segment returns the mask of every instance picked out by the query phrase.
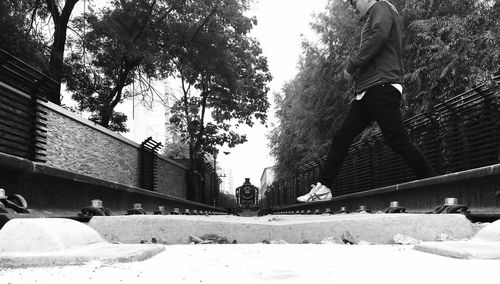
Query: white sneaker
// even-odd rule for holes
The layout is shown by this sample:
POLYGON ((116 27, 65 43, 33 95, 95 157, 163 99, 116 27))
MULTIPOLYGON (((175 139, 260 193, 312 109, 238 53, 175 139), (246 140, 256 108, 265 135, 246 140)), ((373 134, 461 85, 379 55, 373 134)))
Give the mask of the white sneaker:
POLYGON ((327 187, 318 182, 311 190, 310 192, 304 195, 297 198, 297 201, 302 202, 309 202, 320 201, 331 200, 332 198, 331 190, 327 187))
POLYGON ((308 198, 310 196, 315 193, 315 192, 321 185, 320 181, 319 183, 318 181, 316 185, 312 184, 311 183, 311 188, 310 192, 302 196, 298 197, 297 196, 297 201, 302 202, 306 202, 306 201, 308 198))

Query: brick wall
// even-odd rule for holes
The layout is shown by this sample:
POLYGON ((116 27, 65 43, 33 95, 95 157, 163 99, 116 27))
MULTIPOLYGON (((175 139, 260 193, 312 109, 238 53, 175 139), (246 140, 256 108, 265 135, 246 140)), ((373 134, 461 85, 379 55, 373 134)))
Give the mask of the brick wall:
MULTIPOLYGON (((139 157, 140 145, 120 135, 115 133, 49 102, 44 104, 47 114, 47 139, 46 164, 57 168, 122 184, 139 187, 139 157)), ((158 192, 185 199, 187 195, 186 182, 186 167, 171 160, 158 156, 157 187, 154 189, 158 192)))

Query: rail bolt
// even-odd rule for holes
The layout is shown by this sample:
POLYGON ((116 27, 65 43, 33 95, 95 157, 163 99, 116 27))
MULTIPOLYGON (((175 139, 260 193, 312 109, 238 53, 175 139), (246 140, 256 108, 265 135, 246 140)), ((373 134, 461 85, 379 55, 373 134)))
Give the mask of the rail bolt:
POLYGON ((7 199, 7 196, 5 194, 5 190, 2 188, 0 188, 0 199, 7 199))
POLYGON ((343 207, 340 207, 340 209, 337 213, 341 214, 345 214, 349 213, 349 212, 345 206, 341 206, 343 207))
POLYGON ((457 198, 450 197, 452 198, 445 198, 445 204, 443 205, 457 205, 458 203, 458 202, 457 198))
POLYGON ((397 201, 392 201, 391 203, 390 201, 390 206, 388 207, 394 208, 399 207, 399 202, 397 201))
POLYGON ((320 209, 315 209, 314 215, 315 214, 319 214, 317 215, 322 214, 320 209))
POLYGON ((369 209, 364 205, 360 205, 358 210, 355 212, 360 213, 371 213, 371 210, 369 209))
POLYGON ((189 209, 185 209, 184 214, 186 215, 190 215, 191 214, 189 209))
POLYGON ((437 206, 437 207, 433 209, 432 213, 438 214, 455 213, 467 214, 469 213, 468 208, 468 206, 462 204, 458 204, 458 202, 457 198, 449 197, 451 198, 445 198, 445 202, 444 205, 437 206))
POLYGON ((163 206, 158 206, 158 209, 155 211, 154 212, 155 215, 163 215, 167 214, 165 210, 165 207, 163 206))
POLYGON ((383 210, 385 211, 380 211, 376 213, 406 213, 406 208, 400 206, 398 201, 391 201, 389 207, 383 210))
POLYGON ((128 210, 127 213, 127 215, 145 215, 147 214, 145 210, 142 208, 142 204, 140 203, 134 203, 133 206, 133 208, 128 210))
POLYGON ((93 199, 90 206, 81 209, 81 213, 78 213, 78 216, 82 217, 97 216, 110 216, 111 214, 112 213, 108 209, 103 207, 103 205, 102 200, 97 199, 93 199))
POLYGON ((103 206, 102 200, 97 199, 93 199, 92 201, 91 199, 91 207, 98 208, 102 208, 103 206))
POLYGON ((326 214, 332 214, 332 212, 330 208, 326 208, 325 211, 326 214))

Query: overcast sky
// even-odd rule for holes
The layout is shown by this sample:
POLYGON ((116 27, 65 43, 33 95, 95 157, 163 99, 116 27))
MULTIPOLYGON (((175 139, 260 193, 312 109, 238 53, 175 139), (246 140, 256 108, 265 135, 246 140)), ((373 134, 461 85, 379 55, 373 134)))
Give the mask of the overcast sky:
MULTIPOLYGON (((283 83, 293 78, 297 72, 297 64, 301 50, 301 34, 307 39, 314 39, 314 33, 310 30, 311 14, 323 11, 326 5, 327 0, 256 0, 248 15, 257 17, 258 25, 252 30, 252 35, 260 41, 264 54, 268 59, 269 68, 273 77, 270 87, 269 100, 273 101, 272 93, 280 91, 283 83)), ((233 183, 235 187, 241 185, 246 177, 251 179, 252 184, 260 187, 260 179, 264 168, 274 165, 274 160, 269 154, 268 141, 265 136, 271 129, 256 124, 253 128, 242 128, 241 133, 247 133, 248 142, 231 149, 229 155, 220 154, 218 160, 223 166, 232 168, 233 176, 233 183)), ((269 109, 270 122, 274 122, 273 114, 275 109, 269 109)))

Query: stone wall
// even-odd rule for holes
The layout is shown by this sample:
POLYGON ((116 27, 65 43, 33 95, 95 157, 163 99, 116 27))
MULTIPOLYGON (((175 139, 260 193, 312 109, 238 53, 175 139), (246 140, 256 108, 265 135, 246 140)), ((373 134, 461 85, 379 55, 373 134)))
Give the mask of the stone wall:
POLYGON ((186 169, 178 166, 177 164, 173 164, 172 162, 162 158, 159 158, 158 161, 157 182, 157 186, 156 190, 159 192, 164 193, 181 198, 187 199, 187 176, 186 169))
MULTIPOLYGON (((140 145, 120 135, 102 127, 77 115, 49 102, 44 104, 47 115, 47 126, 46 165, 64 170, 130 186, 140 187, 140 170, 139 159, 140 145)), ((158 192, 185 199, 187 195, 186 182, 186 167, 174 161, 158 156, 157 184, 155 190, 158 192)))

